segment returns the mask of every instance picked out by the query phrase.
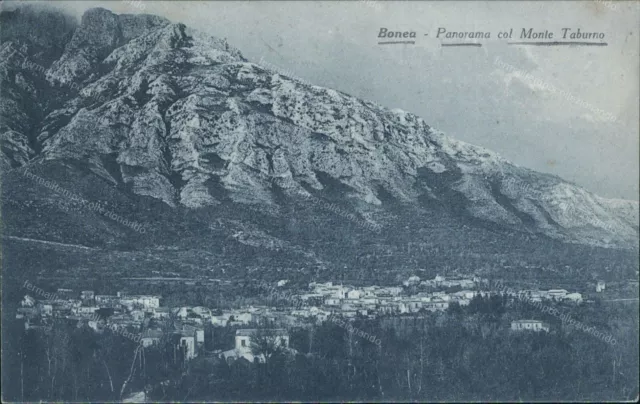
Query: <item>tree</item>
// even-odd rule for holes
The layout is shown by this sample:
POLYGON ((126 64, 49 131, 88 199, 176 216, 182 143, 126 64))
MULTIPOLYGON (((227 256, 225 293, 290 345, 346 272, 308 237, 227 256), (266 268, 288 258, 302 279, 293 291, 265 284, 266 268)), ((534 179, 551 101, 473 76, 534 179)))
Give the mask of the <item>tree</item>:
POLYGON ((258 329, 255 334, 251 338, 251 351, 254 356, 259 356, 263 355, 265 359, 265 363, 269 361, 270 358, 276 354, 284 353, 286 346, 282 339, 274 330, 264 329, 258 329))

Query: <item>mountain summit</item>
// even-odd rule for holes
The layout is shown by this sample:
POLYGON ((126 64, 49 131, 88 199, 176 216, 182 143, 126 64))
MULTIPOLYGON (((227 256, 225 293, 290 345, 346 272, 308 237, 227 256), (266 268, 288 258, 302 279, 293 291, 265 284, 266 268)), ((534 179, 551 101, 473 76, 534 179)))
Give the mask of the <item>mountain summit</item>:
MULTIPOLYGON (((132 216, 161 232, 172 233, 176 215, 187 221, 210 221, 197 231, 223 225, 227 242, 249 243, 251 238, 293 246, 310 217, 330 218, 338 230, 366 235, 379 228, 391 238, 415 228, 416 243, 447 233, 491 232, 497 240, 516 234, 524 240, 543 239, 597 246, 638 249, 638 202, 604 199, 557 177, 522 168, 485 149, 449 138, 412 113, 387 108, 331 89, 311 85, 248 61, 240 52, 224 41, 152 15, 116 15, 104 9, 87 10, 79 24, 56 12, 21 8, 2 13, 1 122, 4 233, 18 236, 41 237, 63 242, 77 238, 71 216, 85 215, 102 224, 83 229, 83 239, 110 245, 123 230, 94 212, 68 210, 68 198, 23 177, 26 170, 92 200, 102 201, 118 214, 132 216), (67 223, 56 231, 44 231, 41 222, 29 226, 17 225, 35 210, 48 213, 46 219, 67 223), (152 210, 166 216, 150 218, 152 210)), ((320 232, 303 249, 336 236, 320 232)))

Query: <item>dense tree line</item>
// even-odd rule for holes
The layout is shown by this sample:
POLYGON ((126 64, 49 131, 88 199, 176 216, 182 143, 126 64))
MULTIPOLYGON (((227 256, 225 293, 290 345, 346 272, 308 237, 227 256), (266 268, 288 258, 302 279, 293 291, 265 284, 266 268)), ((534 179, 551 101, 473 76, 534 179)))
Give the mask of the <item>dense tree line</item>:
POLYGON ((2 323, 12 330, 3 334, 3 399, 11 401, 118 401, 133 391, 145 391, 152 385, 165 380, 178 378, 186 367, 184 348, 180 348, 178 336, 167 332, 158 346, 144 348, 140 343, 123 334, 107 330, 99 334, 87 327, 63 320, 57 321, 50 327, 25 330, 20 320, 8 320, 2 323))
POLYGON ((183 399, 188 386, 190 398, 201 400, 399 400, 579 400, 632 399, 638 392, 638 374, 637 328, 627 322, 627 326, 615 330, 619 343, 615 346, 584 332, 556 329, 549 333, 512 332, 503 324, 502 315, 481 310, 473 314, 461 312, 427 316, 417 321, 409 321, 399 328, 389 328, 378 322, 358 321, 354 326, 381 339, 383 343, 378 346, 334 324, 328 323, 318 327, 301 328, 292 332, 291 345, 298 350, 298 355, 275 354, 265 363, 249 363, 243 360, 229 364, 220 361, 196 360, 180 380, 172 384, 172 399, 183 399))
MULTIPOLYGON (((638 329, 637 308, 597 305, 560 307, 576 318, 611 333, 618 342, 612 345, 586 332, 563 326, 557 318, 541 318, 552 323, 551 333, 513 332, 508 329, 511 319, 540 317, 540 312, 527 305, 517 305, 502 298, 476 299, 467 307, 452 306, 448 312, 373 320, 357 319, 350 330, 333 322, 296 328, 290 331, 290 345, 295 351, 278 350, 266 345, 254 346, 255 353, 268 353, 266 363, 250 363, 242 359, 230 363, 203 353, 188 363, 169 336, 157 347, 141 348, 132 341, 112 333, 97 335, 88 329, 56 324, 49 332, 15 329, 5 344, 5 387, 4 400, 116 400, 133 391, 145 391, 151 400, 312 400, 547 400, 629 400, 638 395, 638 329), (358 330, 376 336, 382 343, 377 345, 358 335, 358 330)), ((226 348, 231 346, 233 331, 217 328, 206 333, 219 341, 209 347, 226 348)))

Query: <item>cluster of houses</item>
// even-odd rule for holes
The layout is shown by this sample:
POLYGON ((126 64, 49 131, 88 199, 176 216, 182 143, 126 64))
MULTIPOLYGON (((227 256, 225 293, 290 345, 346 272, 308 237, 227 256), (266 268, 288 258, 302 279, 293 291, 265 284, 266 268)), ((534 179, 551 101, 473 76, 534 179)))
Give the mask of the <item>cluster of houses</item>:
MULTIPOLYGON (((26 294, 16 316, 25 320, 25 328, 49 327, 55 319, 88 326, 97 332, 127 330, 134 339, 146 347, 162 343, 170 338, 178 349, 182 349, 187 360, 196 357, 204 345, 204 325, 227 326, 248 330, 256 328, 273 328, 288 348, 288 337, 283 330, 295 326, 321 323, 333 318, 375 317, 379 316, 441 311, 447 310, 451 304, 468 305, 475 296, 509 295, 534 301, 560 301, 583 302, 580 293, 571 293, 564 289, 538 290, 484 290, 489 281, 475 277, 446 278, 440 275, 428 281, 413 275, 400 286, 359 286, 311 282, 307 291, 297 292, 285 288, 287 281, 282 280, 268 287, 268 296, 285 302, 284 306, 261 305, 224 310, 213 310, 203 306, 165 307, 160 306, 161 297, 156 295, 132 295, 119 292, 115 295, 99 295, 90 290, 82 291, 79 295, 68 289, 60 289, 54 294, 47 294, 36 288, 27 288, 42 300, 26 294), (171 329, 161 327, 171 317, 171 329)), ((219 354, 227 359, 241 357, 252 360, 248 347, 254 331, 243 331, 236 335, 236 348, 219 354)), ((543 330, 548 327, 531 319, 511 325, 514 330, 543 330)))
MULTIPOLYGON (((359 316, 374 317, 378 315, 385 315, 411 313, 423 310, 435 311, 440 310, 446 310, 451 302, 455 301, 463 305, 468 304, 474 295, 474 291, 464 290, 449 294, 442 292, 421 292, 410 296, 403 294, 405 288, 399 287, 387 287, 373 286, 357 287, 346 285, 335 285, 331 282, 326 283, 309 283, 310 293, 303 294, 298 297, 304 301, 313 301, 317 304, 329 315, 334 314, 349 318, 359 316)), ((310 308, 306 308, 307 314, 312 315, 310 308)))
POLYGON ((214 311, 204 307, 199 306, 193 307, 181 307, 173 309, 175 316, 182 321, 188 321, 199 325, 210 324, 217 326, 221 326, 242 327, 251 325, 258 326, 272 325, 274 324, 282 327, 293 326, 300 323, 300 317, 306 317, 309 312, 320 319, 329 314, 316 307, 303 308, 299 309, 294 308, 284 309, 279 309, 265 305, 251 305, 251 306, 240 308, 214 311))
POLYGON ((412 276, 407 280, 403 282, 404 287, 415 285, 426 287, 438 287, 442 288, 459 287, 464 289, 467 288, 472 288, 487 282, 486 280, 476 276, 470 277, 463 277, 465 276, 450 278, 448 279, 443 276, 437 275, 434 279, 421 281, 418 276, 412 276))
POLYGON ((110 332, 125 336, 146 347, 159 343, 163 337, 175 341, 175 350, 181 349, 186 359, 194 358, 204 344, 204 328, 200 322, 178 316, 171 329, 160 330, 159 326, 172 315, 179 314, 173 309, 160 306, 161 297, 156 295, 130 295, 119 292, 115 295, 99 295, 89 290, 81 291, 79 297, 71 289, 58 289, 58 291, 44 299, 38 300, 29 295, 25 295, 17 311, 16 318, 25 320, 25 329, 47 329, 56 321, 63 321, 76 326, 86 326, 98 333, 110 332))
POLYGON ((116 295, 97 295, 92 291, 81 291, 79 298, 75 296, 72 290, 66 289, 58 289, 57 293, 46 299, 37 300, 29 295, 25 295, 18 312, 18 318, 32 319, 38 315, 42 318, 65 318, 71 320, 82 320, 88 318, 95 317, 102 309, 104 313, 108 313, 111 321, 118 322, 125 326, 137 324, 146 318, 160 318, 168 316, 168 309, 160 307, 160 297, 149 295, 126 295, 120 292, 116 295))
POLYGON ((542 290, 528 290, 501 292, 501 293, 509 296, 518 297, 521 299, 526 298, 526 299, 534 302, 549 301, 560 301, 578 303, 578 304, 583 302, 582 294, 577 292, 570 292, 565 289, 551 289, 546 291, 542 290))
POLYGON ((572 293, 564 289, 538 290, 484 290, 489 281, 475 276, 467 277, 446 278, 438 275, 434 279, 422 280, 417 276, 412 276, 402 283, 404 287, 386 287, 374 286, 356 287, 348 285, 335 285, 331 282, 323 283, 309 283, 310 292, 292 296, 291 301, 304 302, 304 308, 297 307, 291 314, 308 317, 315 316, 322 320, 332 314, 346 317, 387 315, 413 313, 424 311, 443 311, 448 309, 451 304, 456 303, 462 306, 469 305, 472 299, 477 296, 507 295, 513 297, 527 298, 532 301, 567 301, 582 304, 582 294, 572 293), (408 295, 409 289, 415 292, 408 295))

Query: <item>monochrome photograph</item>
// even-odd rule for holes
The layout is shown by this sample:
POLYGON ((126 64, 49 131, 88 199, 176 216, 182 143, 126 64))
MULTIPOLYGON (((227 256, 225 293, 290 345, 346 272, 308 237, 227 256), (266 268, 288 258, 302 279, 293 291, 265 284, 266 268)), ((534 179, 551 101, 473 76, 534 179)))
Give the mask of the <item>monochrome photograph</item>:
POLYGON ((1 396, 3 402, 161 403, 170 402, 637 402, 639 393, 639 220, 640 1, 567 1, 243 1, 116 0, 63 1, 0 0, 0 172, 1 396))

